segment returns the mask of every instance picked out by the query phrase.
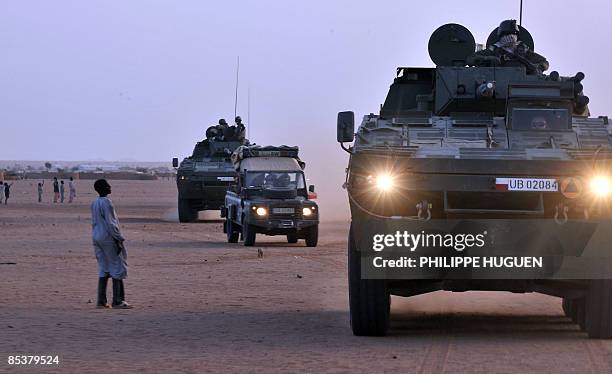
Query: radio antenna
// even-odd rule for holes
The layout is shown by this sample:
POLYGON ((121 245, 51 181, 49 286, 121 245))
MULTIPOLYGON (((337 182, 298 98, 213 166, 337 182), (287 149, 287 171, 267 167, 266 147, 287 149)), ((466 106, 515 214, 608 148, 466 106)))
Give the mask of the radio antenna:
POLYGON ((237 115, 237 108, 238 96, 239 76, 239 69, 240 63, 239 56, 237 56, 237 63, 236 76, 235 95, 234 117, 234 119, 237 115))
POLYGON ((250 138, 250 129, 252 125, 252 123, 250 120, 250 86, 248 87, 247 96, 247 122, 248 126, 247 131, 247 138, 250 138))
POLYGON ((523 0, 520 0, 520 11, 519 22, 519 26, 522 26, 522 22, 523 8, 523 0))

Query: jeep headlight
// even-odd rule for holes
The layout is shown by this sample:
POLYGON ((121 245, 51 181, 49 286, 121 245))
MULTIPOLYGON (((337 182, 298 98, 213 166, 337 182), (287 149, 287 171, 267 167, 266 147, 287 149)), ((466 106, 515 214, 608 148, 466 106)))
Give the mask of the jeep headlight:
POLYGON ((612 191, 612 182, 609 177, 605 176, 594 176, 590 181, 590 189, 592 193, 596 196, 601 198, 609 196, 612 191))
POLYGON ((308 217, 314 215, 315 208, 313 207, 303 207, 303 212, 302 210, 303 216, 308 217))
POLYGON ((255 209, 255 213, 259 216, 266 216, 267 214, 268 213, 266 208, 262 207, 258 207, 255 209))

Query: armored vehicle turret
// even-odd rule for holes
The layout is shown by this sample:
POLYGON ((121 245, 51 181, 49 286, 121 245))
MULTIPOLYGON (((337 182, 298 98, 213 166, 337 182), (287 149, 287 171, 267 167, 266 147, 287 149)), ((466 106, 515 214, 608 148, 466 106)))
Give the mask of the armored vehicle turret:
POLYGON ((230 126, 222 119, 217 126, 210 126, 206 132, 206 138, 196 144, 191 156, 187 157, 179 164, 177 158, 173 158, 173 166, 177 168, 178 208, 179 222, 192 222, 197 220, 199 210, 219 210, 223 204, 226 190, 236 183, 236 172, 231 161, 231 154, 240 146, 249 143, 244 137, 244 126, 241 122, 236 126, 230 126))
POLYGON ((477 47, 471 32, 461 25, 447 24, 435 30, 429 41, 429 54, 436 67, 399 67, 379 114, 366 114, 355 132, 353 112, 339 112, 337 140, 350 155, 346 183, 352 218, 349 239, 349 285, 351 325, 355 335, 385 335, 389 325, 390 295, 411 296, 434 291, 497 290, 517 292, 539 292, 562 297, 565 312, 593 337, 612 338, 612 250, 608 247, 612 237, 610 219, 612 212, 612 128, 607 117, 590 117, 588 97, 583 94, 583 72, 564 77, 554 71, 547 75, 548 60, 535 52, 533 39, 527 30, 508 19, 492 32, 486 45, 477 47))

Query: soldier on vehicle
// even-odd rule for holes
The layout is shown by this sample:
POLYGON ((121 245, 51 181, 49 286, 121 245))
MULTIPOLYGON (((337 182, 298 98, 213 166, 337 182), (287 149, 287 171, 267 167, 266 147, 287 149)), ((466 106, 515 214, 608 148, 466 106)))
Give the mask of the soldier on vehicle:
POLYGON ((528 45, 519 40, 520 27, 515 20, 503 20, 500 24, 497 30, 498 41, 482 51, 476 52, 475 56, 480 56, 485 57, 490 56, 499 57, 501 66, 525 66, 528 74, 536 74, 540 75, 549 68, 549 64, 546 58, 536 53, 530 49, 528 45))
POLYGON ((216 140, 222 141, 227 139, 226 133, 229 126, 226 121, 226 120, 222 118, 223 119, 219 119, 217 127, 217 136, 216 140))
POLYGON ((241 141, 245 139, 245 134, 246 130, 245 126, 242 122, 241 116, 237 116, 235 119, 236 127, 235 134, 234 134, 237 140, 241 141))
POLYGON ((213 125, 213 126, 208 127, 205 134, 206 139, 203 141, 208 141, 208 140, 217 138, 219 135, 219 133, 218 126, 213 125))

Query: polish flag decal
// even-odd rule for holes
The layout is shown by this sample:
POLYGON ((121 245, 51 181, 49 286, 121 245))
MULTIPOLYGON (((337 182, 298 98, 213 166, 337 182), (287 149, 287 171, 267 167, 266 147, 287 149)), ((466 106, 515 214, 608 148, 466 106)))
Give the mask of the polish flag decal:
POLYGON ((495 189, 499 191, 508 191, 509 187, 508 189, 509 182, 508 178, 496 178, 495 183, 495 189))

